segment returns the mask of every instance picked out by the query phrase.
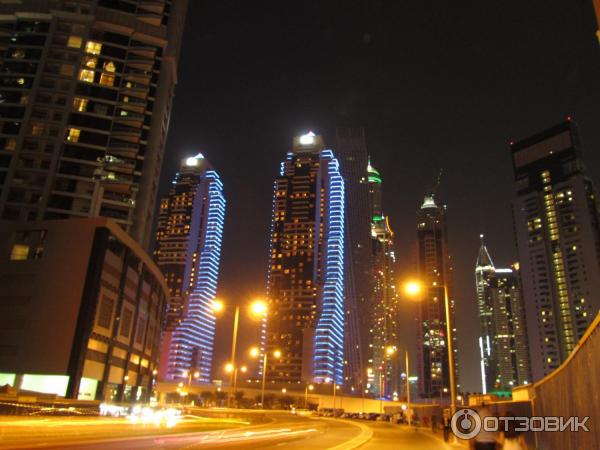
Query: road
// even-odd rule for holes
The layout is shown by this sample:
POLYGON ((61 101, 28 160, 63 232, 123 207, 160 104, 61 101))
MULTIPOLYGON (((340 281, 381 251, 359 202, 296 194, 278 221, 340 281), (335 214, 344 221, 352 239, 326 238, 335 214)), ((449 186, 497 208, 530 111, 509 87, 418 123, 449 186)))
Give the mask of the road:
MULTIPOLYGON (((288 450, 345 450, 362 444, 361 449, 449 450, 450 448, 428 433, 411 430, 388 424, 368 421, 356 421, 294 416, 288 413, 269 413, 267 423, 245 425, 229 423, 227 430, 210 431, 190 425, 177 432, 167 432, 145 427, 139 431, 147 435, 124 435, 123 419, 106 420, 96 425, 78 423, 67 418, 38 419, 37 427, 34 423, 24 424, 20 431, 0 420, 0 449, 96 450, 147 449, 178 450, 244 448, 288 450)), ((13 425, 19 422, 19 418, 13 418, 13 425)))

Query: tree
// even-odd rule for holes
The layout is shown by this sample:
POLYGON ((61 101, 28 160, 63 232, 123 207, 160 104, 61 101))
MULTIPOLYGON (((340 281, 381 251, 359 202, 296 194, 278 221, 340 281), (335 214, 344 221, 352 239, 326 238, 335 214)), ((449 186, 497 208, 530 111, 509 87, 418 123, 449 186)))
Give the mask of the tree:
MULTIPOLYGON (((273 394, 265 394, 264 399, 264 405, 261 406, 265 409, 272 409, 273 405, 275 401, 275 395, 273 394)), ((259 402, 260 400, 260 396, 258 400, 259 402)))
POLYGON ((237 407, 240 408, 241 402, 245 395, 243 391, 237 391, 234 393, 234 397, 236 402, 237 407))
POLYGON ((286 395, 282 395, 284 396, 279 397, 278 401, 282 408, 283 409, 287 409, 294 403, 294 399, 292 396, 286 395))
POLYGON ((227 394, 224 392, 220 390, 218 390, 215 395, 216 398, 219 406, 222 406, 223 402, 223 401, 227 399, 227 394))
POLYGON ((211 405, 215 397, 215 395, 210 391, 204 391, 199 395, 201 395, 203 406, 207 407, 211 405))

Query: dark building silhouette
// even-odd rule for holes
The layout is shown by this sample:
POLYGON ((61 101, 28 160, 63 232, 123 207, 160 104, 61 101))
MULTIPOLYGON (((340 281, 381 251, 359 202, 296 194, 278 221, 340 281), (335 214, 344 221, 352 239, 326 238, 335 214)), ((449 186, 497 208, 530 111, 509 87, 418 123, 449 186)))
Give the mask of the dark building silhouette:
POLYGON ((340 171, 345 183, 346 193, 346 218, 345 287, 346 330, 344 343, 346 364, 344 377, 347 384, 358 389, 364 389, 366 384, 366 369, 371 358, 372 301, 372 260, 368 176, 367 172, 368 156, 364 128, 337 128, 334 151, 340 165, 340 171))

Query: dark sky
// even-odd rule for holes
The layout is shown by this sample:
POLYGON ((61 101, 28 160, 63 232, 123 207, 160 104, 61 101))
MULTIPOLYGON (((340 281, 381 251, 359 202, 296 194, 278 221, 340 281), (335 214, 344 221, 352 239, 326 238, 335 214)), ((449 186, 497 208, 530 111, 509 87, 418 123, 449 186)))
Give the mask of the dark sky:
MULTIPOLYGON (((444 171, 437 198, 448 206, 450 248, 454 258, 461 375, 464 390, 480 391, 476 339, 478 333, 473 268, 482 231, 496 265, 507 265, 516 258, 511 219, 512 173, 507 143, 555 124, 571 114, 579 124, 590 174, 597 180, 600 171, 600 51, 594 32, 592 0, 530 0, 429 2, 389 0, 337 1, 191 1, 163 175, 163 191, 182 157, 202 151, 222 175, 228 201, 219 296, 232 303, 242 303, 264 294, 273 179, 294 135, 311 129, 331 143, 336 125, 365 126, 371 159, 384 178, 384 206, 396 231, 399 279, 413 268, 416 212, 441 167, 444 171)), ((231 315, 219 321, 216 363, 220 366, 227 358, 231 329, 231 315)), ((415 328, 413 306, 406 305, 403 339, 414 354, 415 328)), ((240 352, 258 340, 257 326, 244 317, 240 352)))

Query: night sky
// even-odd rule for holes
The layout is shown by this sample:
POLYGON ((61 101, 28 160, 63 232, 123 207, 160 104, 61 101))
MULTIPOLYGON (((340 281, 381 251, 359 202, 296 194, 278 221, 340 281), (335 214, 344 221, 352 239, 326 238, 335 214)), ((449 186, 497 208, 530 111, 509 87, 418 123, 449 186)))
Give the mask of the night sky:
MULTIPOLYGON (((465 391, 481 391, 476 340, 478 329, 473 270, 482 231, 495 265, 505 266, 517 259, 511 220, 512 172, 508 142, 552 126, 571 114, 579 125, 589 172, 597 182, 600 171, 600 49, 596 38, 591 0, 530 0, 430 2, 388 0, 338 1, 190 1, 162 184, 163 193, 181 158, 201 151, 222 175, 228 201, 219 295, 224 301, 243 303, 265 292, 272 184, 293 136, 311 129, 332 145, 335 126, 365 126, 371 160, 384 176, 384 207, 396 232, 399 280, 412 270, 415 261, 416 211, 441 168, 444 172, 437 198, 448 207, 449 244, 454 259, 461 382, 465 391)), ((222 367, 229 351, 232 317, 226 316, 218 322, 216 367, 222 367)), ((416 332, 413 305, 407 304, 402 338, 414 355, 416 332)), ((244 316, 240 353, 258 340, 258 326, 244 316)), ((223 377, 218 369, 214 378, 223 377)))

